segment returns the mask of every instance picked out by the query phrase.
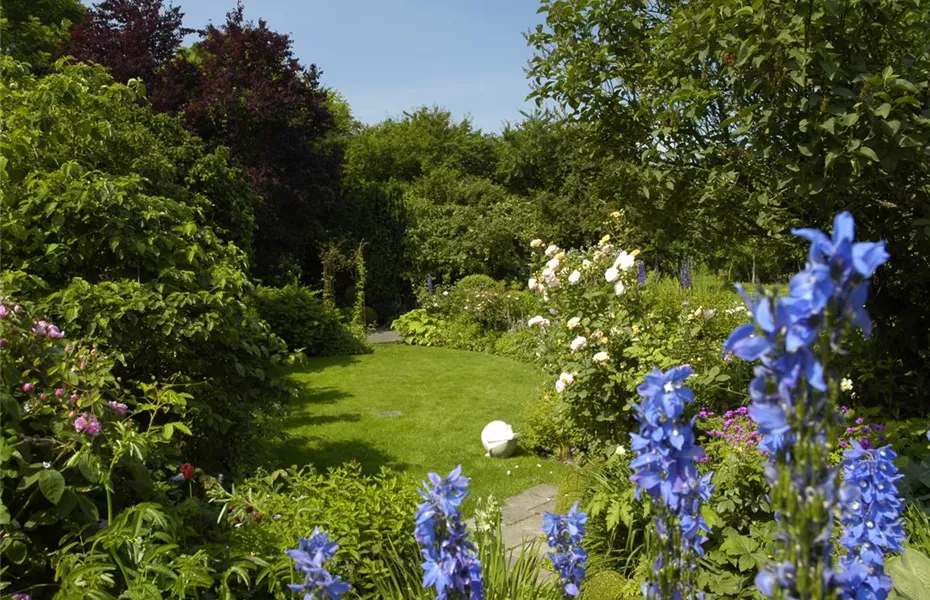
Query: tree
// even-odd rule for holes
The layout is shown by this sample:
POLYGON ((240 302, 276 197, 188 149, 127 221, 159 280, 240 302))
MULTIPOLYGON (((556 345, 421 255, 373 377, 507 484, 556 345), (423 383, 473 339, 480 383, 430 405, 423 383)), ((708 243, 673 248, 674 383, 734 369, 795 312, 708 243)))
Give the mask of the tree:
POLYGON ((86 11, 79 0, 4 0, 0 5, 0 50, 5 55, 30 64, 34 70, 41 71, 47 70, 60 47, 67 41, 72 25, 83 20, 86 11))
POLYGON ((894 368, 885 373, 910 390, 901 397, 927 397, 922 365, 930 358, 930 307, 924 299, 924 283, 930 275, 930 113, 930 89, 926 75, 930 66, 930 4, 916 0, 888 0, 843 2, 779 0, 749 4, 736 0, 649 2, 645 0, 543 0, 548 22, 527 36, 535 51, 529 72, 535 86, 533 97, 558 101, 570 117, 589 127, 588 148, 615 161, 614 179, 622 192, 613 198, 664 246, 679 237, 717 267, 758 258, 773 276, 803 261, 802 244, 789 234, 793 226, 827 226, 832 215, 845 207, 855 213, 862 239, 887 238, 893 261, 878 275, 873 306, 884 351, 894 368))
POLYGON ((92 61, 109 67, 116 81, 124 83, 133 78, 141 78, 148 85, 155 83, 156 73, 176 55, 185 36, 195 31, 183 27, 183 14, 178 7, 165 7, 163 0, 104 0, 87 11, 87 17, 73 29, 71 42, 65 49, 65 53, 70 54, 82 61, 92 61))
POLYGON ((261 19, 257 25, 245 21, 241 3, 220 27, 208 26, 201 41, 191 51, 180 54, 166 67, 152 98, 155 109, 181 114, 188 129, 205 140, 211 147, 228 146, 235 163, 245 171, 256 194, 255 273, 266 280, 281 276, 294 269, 308 272, 314 263, 321 241, 326 238, 324 223, 337 198, 340 157, 339 145, 323 143, 336 124, 328 108, 330 97, 319 85, 320 73, 314 65, 304 68, 292 54, 290 37, 271 31, 261 19))

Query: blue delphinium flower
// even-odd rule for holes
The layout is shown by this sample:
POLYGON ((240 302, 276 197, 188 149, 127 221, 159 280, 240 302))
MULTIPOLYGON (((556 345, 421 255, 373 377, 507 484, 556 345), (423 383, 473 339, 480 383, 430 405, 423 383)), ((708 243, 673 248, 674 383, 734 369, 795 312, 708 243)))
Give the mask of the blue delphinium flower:
POLYGON ((837 502, 836 470, 827 463, 827 441, 835 438, 838 422, 836 403, 840 381, 823 362, 837 349, 842 333, 851 325, 869 336, 872 324, 864 307, 871 275, 889 258, 883 242, 854 242, 854 219, 847 211, 836 215, 832 238, 815 229, 797 229, 793 233, 811 242, 808 265, 790 279, 788 294, 778 297, 751 297, 740 288, 754 321, 735 329, 723 347, 746 361, 759 361, 749 386, 750 412, 764 438, 759 447, 770 455, 765 471, 770 484, 772 505, 780 531, 776 537, 775 560, 757 576, 756 585, 764 594, 791 597, 823 597, 837 592, 844 581, 832 571, 832 508, 837 502))
POLYGON ((888 446, 877 449, 865 449, 853 439, 852 448, 844 452, 843 471, 844 482, 841 495, 843 533, 840 542, 848 552, 839 560, 844 572, 845 596, 857 600, 885 600, 892 586, 892 581, 884 572, 884 553, 902 551, 906 536, 900 518, 902 506, 895 482, 902 478, 893 462, 897 455, 888 446))
POLYGON ((686 289, 690 289, 692 286, 692 276, 690 263, 687 258, 682 261, 680 272, 680 284, 682 288, 686 289))
POLYGON ((415 524, 415 539, 421 546, 421 553, 424 559, 422 566, 424 570, 423 587, 436 589, 437 600, 449 598, 467 598, 471 600, 480 600, 484 598, 484 588, 480 562, 475 547, 468 541, 465 526, 460 517, 459 508, 468 493, 469 480, 461 474, 462 469, 459 464, 444 479, 435 473, 428 473, 429 480, 419 492, 425 501, 418 506, 415 524))
POLYGON ((305 578, 303 583, 297 584, 287 584, 290 589, 297 592, 304 592, 303 600, 321 600, 325 597, 333 600, 337 600, 352 587, 349 584, 328 572, 324 565, 333 558, 339 546, 330 540, 327 532, 321 532, 319 528, 315 528, 310 538, 300 538, 298 548, 285 551, 287 555, 294 561, 296 569, 304 574, 305 578))
POLYGON ((693 372, 689 366, 680 366, 664 372, 654 368, 637 390, 643 401, 634 407, 635 417, 640 424, 639 431, 633 434, 631 447, 635 455, 629 466, 634 471, 630 478, 636 484, 635 493, 638 499, 644 493, 654 501, 654 521, 658 535, 654 577, 642 587, 647 598, 689 597, 694 594, 693 575, 697 556, 703 556, 702 545, 710 529, 701 515, 700 506, 709 500, 713 490, 710 473, 701 478, 697 470, 696 463, 705 457, 703 449, 695 444, 693 429, 694 420, 687 421, 684 417, 686 406, 694 401, 693 392, 682 383, 693 372))
POLYGON ((638 281, 640 285, 645 284, 647 279, 647 274, 644 260, 643 262, 641 259, 638 263, 638 281))
POLYGON ((546 536, 548 544, 554 551, 548 554, 556 572, 559 576, 564 594, 569 597, 577 597, 580 591, 580 585, 585 576, 585 563, 587 556, 581 545, 588 516, 583 512, 578 510, 578 504, 576 501, 569 512, 563 516, 545 512, 542 530, 546 536))

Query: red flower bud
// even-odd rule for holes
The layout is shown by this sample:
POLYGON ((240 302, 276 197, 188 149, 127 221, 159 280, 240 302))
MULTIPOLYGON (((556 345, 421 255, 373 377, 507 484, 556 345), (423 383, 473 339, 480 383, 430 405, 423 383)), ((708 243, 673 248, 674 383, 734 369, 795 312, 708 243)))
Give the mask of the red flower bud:
POLYGON ((184 463, 179 468, 180 472, 185 480, 189 481, 193 479, 195 475, 195 470, 194 466, 190 463, 184 463))

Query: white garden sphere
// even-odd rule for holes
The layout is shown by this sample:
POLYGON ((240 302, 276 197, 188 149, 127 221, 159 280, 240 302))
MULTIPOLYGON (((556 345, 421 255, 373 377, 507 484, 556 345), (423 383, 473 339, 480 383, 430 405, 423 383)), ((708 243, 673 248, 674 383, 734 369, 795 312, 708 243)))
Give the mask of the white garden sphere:
POLYGON ((519 437, 519 433, 514 433, 511 425, 503 421, 493 421, 485 426, 481 434, 481 440, 484 447, 488 452, 486 456, 497 458, 506 458, 513 454, 519 437))

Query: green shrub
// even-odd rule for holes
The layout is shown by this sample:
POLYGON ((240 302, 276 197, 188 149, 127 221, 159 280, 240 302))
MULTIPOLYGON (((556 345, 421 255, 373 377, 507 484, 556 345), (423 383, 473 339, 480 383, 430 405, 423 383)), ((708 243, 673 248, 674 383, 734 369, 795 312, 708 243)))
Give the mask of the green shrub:
POLYGON ((392 577, 407 564, 420 565, 419 551, 412 534, 416 506, 419 501, 414 480, 393 474, 386 470, 375 476, 364 476, 358 463, 349 463, 324 475, 309 468, 281 470, 270 472, 260 471, 235 487, 231 493, 217 487, 212 495, 212 500, 224 506, 224 518, 233 527, 229 542, 237 553, 270 557, 269 575, 279 589, 289 580, 293 562, 283 553, 284 549, 295 547, 299 537, 308 535, 316 527, 327 530, 340 547, 333 564, 333 572, 351 583, 357 596, 371 597, 379 580, 392 577))
POLYGON ((533 399, 524 411, 524 428, 522 436, 522 443, 526 447, 541 453, 554 455, 559 458, 569 458, 571 449, 577 441, 572 434, 572 429, 565 413, 565 407, 558 395, 547 391, 538 399, 533 399))
POLYGON ((615 571, 608 570, 599 572, 593 575, 583 584, 580 597, 581 600, 636 600, 642 597, 640 585, 637 581, 629 579, 615 571))
POLYGON ((261 317, 268 322, 274 332, 287 342, 290 349, 295 351, 301 349, 308 356, 326 356, 360 354, 372 351, 364 340, 364 331, 358 331, 345 321, 336 310, 327 308, 320 299, 320 293, 294 283, 280 288, 256 286, 254 293, 254 302, 261 317))
POLYGON ((533 362, 536 358, 539 347, 539 338, 536 331, 522 326, 511 331, 504 332, 495 342, 492 351, 494 354, 513 358, 525 362, 533 362))
POLYGON ((588 485, 588 478, 581 469, 573 469, 565 474, 558 487, 555 509, 555 513, 559 514, 563 514, 568 512, 576 501, 580 503, 583 499, 588 485))
POLYGON ((223 539, 216 527, 216 513, 198 499, 204 488, 217 483, 197 469, 189 482, 171 481, 184 457, 179 454, 179 439, 197 433, 188 426, 192 397, 168 385, 120 383, 112 373, 116 358, 81 340, 63 339, 28 303, 18 304, 3 291, 0 336, 3 358, 0 368, 0 455, 3 461, 0 550, 4 596, 15 592, 42 598, 162 597, 160 591, 184 598, 206 594, 225 599, 247 597, 249 585, 239 577, 259 568, 255 560, 228 552, 209 542, 223 539))
POLYGON ((402 337, 407 344, 427 346, 442 345, 443 339, 442 331, 445 326, 444 322, 438 318, 430 315, 425 309, 415 309, 402 315, 392 323, 392 327, 398 335, 402 337))
POLYGON ((288 360, 286 348, 248 304, 251 284, 245 272, 247 255, 232 242, 247 246, 251 233, 251 197, 242 175, 229 165, 222 150, 210 153, 173 118, 153 115, 142 101, 142 85, 115 85, 104 67, 66 64, 43 78, 32 77, 23 65, 3 57, 0 99, 4 120, 0 141, 3 147, 0 245, 6 291, 31 302, 75 338, 87 338, 118 361, 113 372, 130 388, 140 382, 167 381, 193 396, 190 405, 191 424, 201 434, 182 441, 187 458, 205 466, 234 469, 259 458, 254 440, 274 434, 288 391, 278 375, 279 365, 288 360))

